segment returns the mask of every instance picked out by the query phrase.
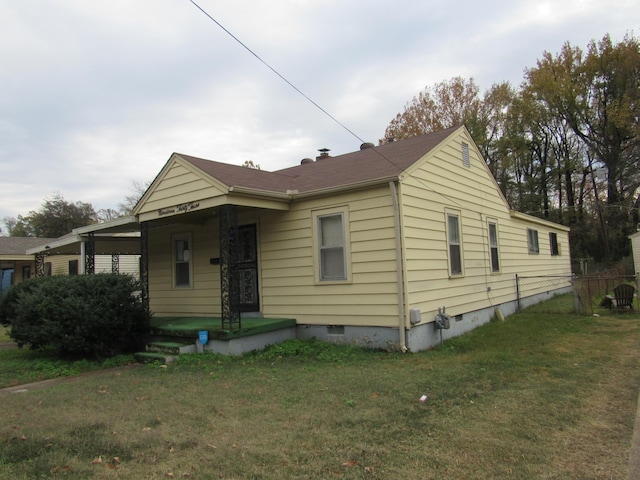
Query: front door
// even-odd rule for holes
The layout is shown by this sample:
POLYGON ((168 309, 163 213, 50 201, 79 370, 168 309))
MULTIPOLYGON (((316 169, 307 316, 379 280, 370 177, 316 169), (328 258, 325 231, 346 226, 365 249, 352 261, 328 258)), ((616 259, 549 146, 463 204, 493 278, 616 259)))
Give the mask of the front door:
POLYGON ((258 312, 260 309, 258 291, 258 266, 257 249, 256 224, 238 226, 239 239, 238 244, 238 261, 240 288, 240 312, 258 312))

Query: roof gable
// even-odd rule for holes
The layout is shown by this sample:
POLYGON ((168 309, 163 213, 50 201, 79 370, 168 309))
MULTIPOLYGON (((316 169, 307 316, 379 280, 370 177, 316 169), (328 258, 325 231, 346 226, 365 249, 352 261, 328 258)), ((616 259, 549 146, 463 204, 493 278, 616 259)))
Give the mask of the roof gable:
POLYGON ((346 188, 376 181, 387 181, 391 178, 396 178, 431 150, 435 148, 454 131, 465 127, 455 127, 437 132, 337 156, 323 158, 316 161, 272 172, 231 165, 181 154, 174 154, 230 190, 235 187, 281 195, 294 193, 299 194, 307 194, 323 190, 342 187, 346 188))
POLYGON ((203 199, 228 194, 229 187, 214 176, 206 173, 197 168, 189 161, 174 152, 133 210, 133 215, 154 211, 169 209, 191 202, 196 202, 203 199))

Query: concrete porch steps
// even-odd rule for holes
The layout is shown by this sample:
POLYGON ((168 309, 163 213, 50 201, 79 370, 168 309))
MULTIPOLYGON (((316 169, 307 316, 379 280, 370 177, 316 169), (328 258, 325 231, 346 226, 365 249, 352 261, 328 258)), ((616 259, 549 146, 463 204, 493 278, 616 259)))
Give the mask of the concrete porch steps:
POLYGON ((242 320, 242 328, 238 330, 224 330, 220 328, 220 319, 190 317, 164 318, 153 319, 149 336, 146 343, 145 352, 136 353, 136 360, 143 363, 157 362, 168 363, 181 354, 201 352, 205 350, 228 355, 239 355, 249 351, 262 349, 267 345, 281 342, 287 339, 295 338, 296 321, 292 319, 276 319, 250 318, 242 320), (198 348, 199 333, 205 329, 208 333, 208 342, 204 349, 201 344, 198 348))

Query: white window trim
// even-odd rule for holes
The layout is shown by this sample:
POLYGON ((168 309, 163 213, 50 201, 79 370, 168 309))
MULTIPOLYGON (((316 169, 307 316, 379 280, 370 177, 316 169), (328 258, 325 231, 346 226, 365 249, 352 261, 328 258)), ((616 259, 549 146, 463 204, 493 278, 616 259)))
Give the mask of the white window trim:
POLYGON ((536 255, 540 253, 539 244, 539 234, 538 230, 531 228, 527 228, 526 233, 527 239, 528 253, 531 254, 536 254, 536 255), (535 245, 533 239, 533 235, 530 234, 530 232, 535 232, 535 245))
POLYGON ((498 222, 496 219, 489 218, 487 221, 487 238, 489 250, 489 266, 491 274, 500 274, 502 265, 500 254, 500 239, 498 222), (490 228, 491 230, 491 225, 495 225, 496 235, 496 252, 498 264, 498 269, 496 270, 493 269, 492 254, 491 235, 490 228))
POLYGON ((558 240, 558 234, 555 232, 549 232, 549 240, 550 254, 552 257, 555 256, 560 256, 561 252, 560 251, 560 244, 558 240), (552 237, 553 238, 555 238, 556 250, 554 253, 552 237))
POLYGON ((464 259, 464 244, 462 226, 462 216, 460 211, 446 209, 445 212, 445 224, 446 246, 446 251, 449 275, 450 278, 459 278, 465 276, 464 259), (453 273, 452 268, 451 248, 449 226, 449 217, 454 215, 457 219, 459 238, 460 266, 460 273, 453 273))
POLYGON ((175 289, 192 289, 194 284, 193 279, 193 250, 192 233, 184 233, 182 234, 176 234, 171 236, 172 262, 172 287, 175 289), (189 247, 189 255, 188 259, 189 271, 189 285, 176 285, 176 267, 177 263, 176 252, 176 241, 187 240, 189 247))
POLYGON ((326 209, 312 211, 313 262, 314 270, 314 279, 316 284, 323 285, 340 284, 351 283, 351 269, 350 230, 349 211, 347 206, 340 206, 326 209), (345 279, 321 279, 321 261, 320 218, 334 216, 340 214, 342 218, 343 234, 343 253, 345 269, 345 279))

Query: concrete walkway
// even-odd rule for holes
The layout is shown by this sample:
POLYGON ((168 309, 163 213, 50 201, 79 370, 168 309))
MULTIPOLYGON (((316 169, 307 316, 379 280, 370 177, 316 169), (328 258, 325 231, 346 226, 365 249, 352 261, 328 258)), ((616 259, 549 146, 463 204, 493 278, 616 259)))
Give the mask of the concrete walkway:
POLYGON ((73 383, 82 379, 107 373, 116 372, 141 367, 141 364, 131 364, 128 365, 98 370, 87 372, 72 376, 64 377, 58 377, 31 383, 18 385, 1 389, 0 390, 0 396, 10 394, 27 393, 31 391, 41 390, 48 387, 64 383, 73 383))

